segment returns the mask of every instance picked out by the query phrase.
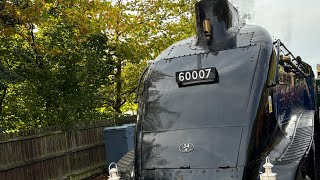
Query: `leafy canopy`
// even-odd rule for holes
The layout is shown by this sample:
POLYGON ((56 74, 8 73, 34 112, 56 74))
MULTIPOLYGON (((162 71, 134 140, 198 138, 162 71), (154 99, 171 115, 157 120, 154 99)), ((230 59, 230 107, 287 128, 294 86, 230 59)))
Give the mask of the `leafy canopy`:
POLYGON ((102 119, 129 111, 135 111, 137 107, 133 102, 134 93, 140 74, 147 65, 147 61, 153 59, 170 44, 193 35, 195 31, 193 11, 194 0, 165 0, 151 1, 123 0, 113 1, 73 0, 67 1, 57 0, 53 1, 35 0, 9 0, 0 2, 0 131, 15 130, 58 125, 68 126, 76 123, 102 119))

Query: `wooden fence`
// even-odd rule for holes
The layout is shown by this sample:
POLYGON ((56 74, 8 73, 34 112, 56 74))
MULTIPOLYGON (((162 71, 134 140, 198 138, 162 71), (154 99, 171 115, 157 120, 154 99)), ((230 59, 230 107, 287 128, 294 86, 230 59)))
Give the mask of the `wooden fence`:
MULTIPOLYGON (((25 131, 16 133, 4 134, 0 134, 0 180, 35 180, 58 179, 83 179, 103 171, 106 166, 106 156, 104 144, 103 132, 103 128, 113 125, 109 120, 107 121, 99 121, 89 126, 74 128, 70 130, 45 129, 25 131)), ((133 118, 122 121, 121 124, 129 123, 133 122, 133 118)))

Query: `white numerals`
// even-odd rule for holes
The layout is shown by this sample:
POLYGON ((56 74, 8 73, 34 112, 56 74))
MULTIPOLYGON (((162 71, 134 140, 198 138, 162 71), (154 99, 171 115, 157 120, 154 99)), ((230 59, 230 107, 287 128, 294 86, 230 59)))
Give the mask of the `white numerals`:
POLYGON ((184 81, 185 80, 184 73, 182 72, 180 73, 179 74, 179 81, 184 81))
POLYGON ((205 71, 204 70, 200 70, 199 73, 199 77, 202 79, 206 78, 205 77, 205 71))
POLYGON ((205 69, 205 70, 207 73, 207 78, 209 78, 211 71, 211 69, 205 69))
POLYGON ((191 80, 191 73, 190 72, 186 72, 185 74, 185 78, 187 81, 191 80))
POLYGON ((206 79, 209 78, 212 70, 211 68, 207 69, 200 70, 196 71, 198 70, 193 71, 181 72, 179 73, 178 78, 180 82, 186 81, 206 79))
POLYGON ((193 79, 197 79, 198 78, 198 74, 197 71, 193 71, 192 73, 192 77, 193 79))

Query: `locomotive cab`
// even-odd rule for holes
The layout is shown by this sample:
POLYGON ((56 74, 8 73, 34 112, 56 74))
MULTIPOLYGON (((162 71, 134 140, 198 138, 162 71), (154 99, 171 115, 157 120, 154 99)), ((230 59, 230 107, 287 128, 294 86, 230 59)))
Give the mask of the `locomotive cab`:
POLYGON ((197 37, 188 38, 173 45, 160 54, 150 66, 145 73, 139 101, 139 112, 136 130, 136 140, 134 169, 135 179, 217 179, 241 179, 246 180, 257 179, 263 167, 265 157, 269 156, 279 179, 294 179, 309 176, 315 177, 313 172, 304 172, 302 167, 314 168, 311 162, 304 159, 312 159, 309 154, 314 154, 313 141, 315 105, 314 76, 310 66, 294 55, 279 41, 273 42, 268 32, 260 26, 246 25, 239 25, 237 10, 226 0, 202 0, 196 4, 197 24, 197 37))

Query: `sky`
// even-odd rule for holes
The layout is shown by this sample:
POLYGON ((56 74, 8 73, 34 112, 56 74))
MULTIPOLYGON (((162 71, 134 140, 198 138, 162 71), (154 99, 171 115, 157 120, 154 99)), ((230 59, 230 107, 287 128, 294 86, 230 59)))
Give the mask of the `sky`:
POLYGON ((251 20, 247 20, 247 24, 254 24, 259 25, 267 29, 273 37, 275 39, 279 39, 292 51, 295 56, 301 56, 303 60, 312 66, 315 73, 316 73, 316 64, 320 64, 320 13, 320 0, 307 0, 303 1, 299 0, 229 0, 238 7, 241 14, 250 13, 251 20))

